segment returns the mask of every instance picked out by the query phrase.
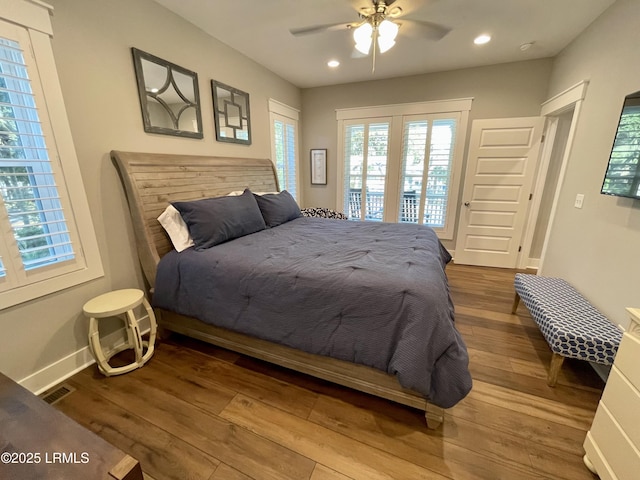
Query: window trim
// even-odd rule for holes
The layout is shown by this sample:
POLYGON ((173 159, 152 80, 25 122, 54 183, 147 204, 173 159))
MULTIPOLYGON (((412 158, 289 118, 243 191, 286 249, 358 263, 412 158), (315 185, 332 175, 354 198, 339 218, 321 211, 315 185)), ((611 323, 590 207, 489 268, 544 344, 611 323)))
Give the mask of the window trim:
POLYGON ((71 287, 102 277, 104 272, 96 236, 65 107, 51 44, 52 30, 50 20, 51 7, 37 0, 25 0, 18 3, 14 0, 0 0, 0 21, 11 27, 24 30, 30 45, 23 45, 25 54, 30 56, 29 61, 38 72, 38 84, 36 88, 42 91, 42 105, 38 105, 43 130, 51 130, 53 141, 48 146, 50 163, 56 163, 64 178, 64 187, 68 193, 69 205, 65 205, 65 215, 74 222, 79 238, 79 243, 74 249, 76 255, 85 264, 72 272, 51 276, 40 281, 16 287, 0 292, 0 309, 20 304, 71 287))
MULTIPOLYGON (((387 185, 395 185, 397 189, 401 183, 402 157, 402 139, 404 124, 404 118, 409 116, 431 114, 456 114, 460 117, 454 144, 454 153, 452 160, 451 182, 448 196, 446 221, 444 228, 434 228, 440 239, 450 240, 454 238, 456 222, 459 208, 459 195, 463 180, 461 176, 463 163, 469 116, 473 98, 460 98, 447 100, 349 108, 336 110, 338 148, 339 162, 336 174, 337 186, 337 205, 344 205, 344 128, 345 122, 361 120, 368 120, 380 117, 391 117, 389 157, 397 160, 389 163, 387 176, 387 185)), ((393 194, 389 199, 388 208, 384 210, 390 215, 395 215, 399 209, 399 199, 393 194)), ((385 214, 385 221, 392 221, 385 214)))

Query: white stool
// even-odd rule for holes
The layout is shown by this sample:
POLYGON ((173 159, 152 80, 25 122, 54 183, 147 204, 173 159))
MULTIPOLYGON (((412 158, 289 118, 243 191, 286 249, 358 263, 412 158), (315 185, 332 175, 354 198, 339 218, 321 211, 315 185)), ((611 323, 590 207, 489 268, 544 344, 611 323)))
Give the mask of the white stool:
POLYGON ((83 307, 84 314, 89 318, 89 345, 93 355, 97 362, 99 369, 104 375, 109 376, 126 373, 141 367, 153 356, 157 327, 154 312, 145 297, 144 292, 138 289, 124 289, 110 292, 94 298, 85 303, 83 307), (124 321, 127 334, 127 343, 117 348, 107 356, 103 352, 100 342, 97 319, 116 316, 126 314, 124 321), (135 361, 129 365, 118 367, 111 367, 108 362, 111 357, 125 349, 133 349, 135 353, 135 361), (148 341, 143 341, 141 335, 138 321, 149 317, 150 327, 150 336, 148 341), (140 305, 144 306, 147 315, 137 319, 133 310, 140 305))

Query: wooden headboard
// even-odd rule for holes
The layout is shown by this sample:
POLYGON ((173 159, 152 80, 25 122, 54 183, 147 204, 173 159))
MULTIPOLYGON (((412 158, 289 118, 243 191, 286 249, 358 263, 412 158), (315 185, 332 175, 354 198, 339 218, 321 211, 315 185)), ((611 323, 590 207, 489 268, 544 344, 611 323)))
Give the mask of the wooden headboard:
POLYGON ((231 192, 249 188, 255 191, 279 191, 277 177, 273 163, 267 159, 258 159, 126 152, 112 150, 111 157, 118 170, 126 195, 132 219, 138 253, 144 274, 151 288, 155 285, 156 270, 159 259, 173 248, 169 238, 157 219, 170 202, 194 200, 225 195, 231 192))

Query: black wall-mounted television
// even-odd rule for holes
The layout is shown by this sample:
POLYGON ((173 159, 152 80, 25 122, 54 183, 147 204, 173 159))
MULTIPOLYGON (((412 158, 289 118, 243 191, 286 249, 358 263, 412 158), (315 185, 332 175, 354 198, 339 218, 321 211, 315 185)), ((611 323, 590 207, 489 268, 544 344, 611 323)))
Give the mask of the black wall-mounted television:
POLYGON ((625 97, 625 99, 603 183, 601 193, 611 195, 640 199, 640 90, 625 97))

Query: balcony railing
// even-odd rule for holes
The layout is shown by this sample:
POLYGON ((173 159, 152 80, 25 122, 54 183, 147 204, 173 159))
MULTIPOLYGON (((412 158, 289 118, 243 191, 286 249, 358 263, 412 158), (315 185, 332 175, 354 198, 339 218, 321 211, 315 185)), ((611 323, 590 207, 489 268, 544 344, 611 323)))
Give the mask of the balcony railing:
MULTIPOLYGON (((414 191, 405 191, 402 195, 399 222, 412 223, 419 223, 419 201, 418 194, 414 191)), ((425 213, 424 224, 434 226, 444 226, 445 205, 446 195, 434 198, 429 197, 425 209, 425 213)), ((384 210, 384 194, 381 192, 366 192, 365 203, 365 215, 363 219, 371 221, 382 221, 384 210)), ((349 193, 349 202, 348 215, 350 220, 360 220, 362 217, 362 190, 356 189, 352 189, 349 193)))

